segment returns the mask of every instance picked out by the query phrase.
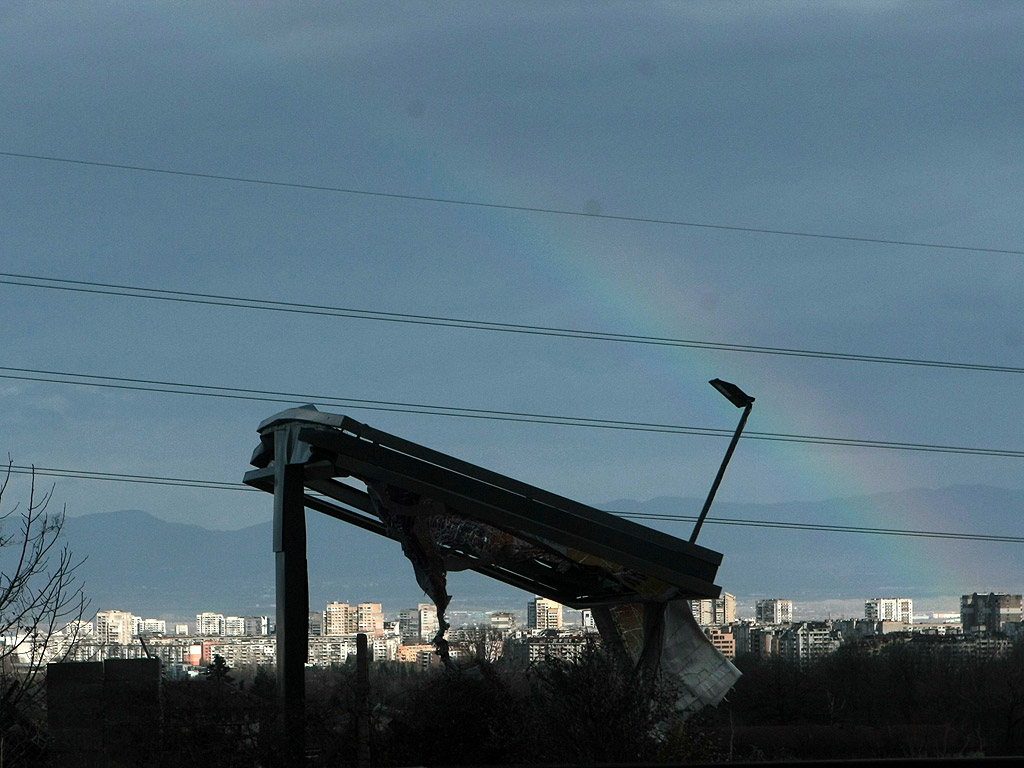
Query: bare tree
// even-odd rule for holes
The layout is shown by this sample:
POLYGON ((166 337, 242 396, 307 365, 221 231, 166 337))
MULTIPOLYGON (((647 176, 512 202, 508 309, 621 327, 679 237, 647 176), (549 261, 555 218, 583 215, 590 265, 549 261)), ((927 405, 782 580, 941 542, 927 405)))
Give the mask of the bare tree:
POLYGON ((76 571, 84 560, 76 560, 62 539, 66 511, 48 511, 54 487, 42 492, 37 490, 35 468, 29 470, 30 482, 27 504, 17 502, 5 511, 3 501, 15 468, 10 457, 0 490, 0 746, 6 760, 17 762, 19 752, 23 758, 40 741, 39 716, 42 706, 42 673, 48 661, 63 661, 73 649, 87 603, 76 571))

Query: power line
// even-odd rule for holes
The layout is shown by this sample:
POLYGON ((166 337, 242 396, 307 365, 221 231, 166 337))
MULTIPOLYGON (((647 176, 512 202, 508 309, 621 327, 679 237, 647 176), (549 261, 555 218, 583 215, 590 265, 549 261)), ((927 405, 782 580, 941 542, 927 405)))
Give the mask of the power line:
MULTIPOLYGON (((750 527, 759 527, 782 528, 792 530, 821 531, 932 538, 985 541, 995 541, 1007 543, 1024 543, 1024 537, 983 534, 974 534, 859 526, 850 526, 772 521, 730 518, 716 518, 722 524, 750 527)), ((659 514, 655 513, 628 513, 614 512, 614 514, 633 519, 679 522, 696 522, 697 516, 659 514)), ((714 522, 711 518, 704 522, 714 522)))
POLYGON ((75 280, 0 272, 0 284, 71 292, 277 312, 486 331, 670 347, 769 355, 948 369, 1016 374, 1024 374, 1024 367, 1019 367, 790 348, 739 344, 521 324, 320 305, 303 304, 262 299, 75 280))
POLYGON ((363 189, 280 181, 276 180, 177 170, 155 167, 93 161, 63 157, 0 151, 0 156, 23 159, 208 180, 222 181, 389 199, 553 215, 579 217, 616 221, 757 234, 912 247, 1013 255, 1024 255, 1023 250, 842 235, 718 224, 648 217, 619 215, 532 206, 479 201, 367 190, 363 189))
MULTIPOLYGON (((28 475, 33 474, 37 477, 59 477, 69 479, 102 480, 103 481, 196 488, 215 490, 242 491, 260 491, 258 489, 235 482, 190 479, 186 478, 154 476, 124 473, 113 473, 82 470, 16 465, 10 464, 9 468, 12 474, 28 475)), ((0 467, 0 475, 8 468, 0 467)))
MULTIPOLYGON (((0 366, 0 379, 32 381, 89 387, 251 401, 280 403, 290 405, 313 402, 352 409, 407 413, 424 415, 629 431, 721 437, 731 437, 732 430, 657 423, 472 408, 330 396, 324 395, 175 382, 0 366)), ((1024 451, 1015 450, 818 436, 769 432, 746 431, 741 439, 893 450, 899 450, 1011 458, 1024 458, 1024 451)))
MULTIPOLYGON (((931 531, 863 526, 848 526, 720 517, 706 520, 707 524, 749 527, 773 528, 789 530, 863 534, 1009 543, 1024 543, 1024 537, 939 531, 931 531)), ((14 465, 10 465, 11 474, 16 474, 94 480, 113 482, 166 485, 178 487, 249 492, 263 492, 240 483, 158 476, 14 465)), ((695 522, 697 516, 663 514, 651 513, 610 511, 610 514, 629 519, 670 522, 695 522)))

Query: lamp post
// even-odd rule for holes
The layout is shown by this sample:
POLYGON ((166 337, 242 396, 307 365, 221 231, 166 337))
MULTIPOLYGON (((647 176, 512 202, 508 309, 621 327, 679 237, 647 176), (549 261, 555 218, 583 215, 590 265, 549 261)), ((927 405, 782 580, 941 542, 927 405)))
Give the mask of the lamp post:
POLYGON ((717 379, 713 379, 709 383, 738 408, 744 409, 736 429, 694 528, 689 541, 695 543, 701 528, 710 508, 718 488, 723 478, 728 463, 733 453, 752 408, 755 398, 748 395, 734 384, 717 379))

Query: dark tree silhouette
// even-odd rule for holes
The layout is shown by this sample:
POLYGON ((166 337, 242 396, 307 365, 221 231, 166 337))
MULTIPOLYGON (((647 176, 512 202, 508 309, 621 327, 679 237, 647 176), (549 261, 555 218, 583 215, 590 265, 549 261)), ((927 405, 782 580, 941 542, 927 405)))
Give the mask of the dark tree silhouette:
POLYGON ((61 543, 66 511, 49 512, 53 488, 41 493, 37 489, 34 467, 30 472, 30 485, 27 503, 16 503, 5 509, 3 500, 15 468, 10 458, 0 488, 0 637, 7 638, 0 646, 0 745, 4 749, 4 765, 15 765, 20 760, 30 761, 42 743, 39 714, 42 706, 42 676, 47 662, 63 661, 72 650, 87 603, 76 572, 83 561, 74 558, 66 544, 61 543), (72 627, 70 636, 60 632, 67 626, 72 627))
POLYGON ((233 678, 229 673, 231 668, 221 654, 215 654, 212 663, 207 666, 206 674, 209 675, 210 679, 218 683, 233 683, 233 678))

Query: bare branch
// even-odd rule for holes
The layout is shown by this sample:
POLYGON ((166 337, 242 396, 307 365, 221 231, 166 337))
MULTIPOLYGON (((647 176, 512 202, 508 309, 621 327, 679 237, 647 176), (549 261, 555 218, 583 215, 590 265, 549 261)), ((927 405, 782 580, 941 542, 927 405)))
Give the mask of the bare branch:
POLYGON ((1 508, 12 474, 13 460, 8 455, 8 464, 0 486, 0 634, 11 641, 0 645, 0 732, 0 743, 4 739, 6 724, 15 720, 31 722, 23 716, 40 702, 42 688, 39 684, 46 662, 66 659, 74 646, 87 603, 77 572, 85 559, 75 559, 62 537, 67 509, 54 513, 48 511, 54 492, 53 486, 43 491, 37 488, 33 467, 27 504, 14 504, 8 511, 1 508), (74 628, 71 638, 58 634, 72 621, 74 628))

